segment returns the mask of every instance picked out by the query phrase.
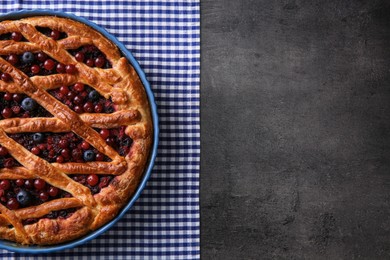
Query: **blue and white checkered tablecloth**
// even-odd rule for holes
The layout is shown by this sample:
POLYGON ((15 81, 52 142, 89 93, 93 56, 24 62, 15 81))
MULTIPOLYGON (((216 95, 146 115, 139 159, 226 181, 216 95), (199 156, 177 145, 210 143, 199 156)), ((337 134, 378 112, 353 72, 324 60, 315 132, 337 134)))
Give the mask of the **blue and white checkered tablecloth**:
POLYGON ((200 259, 199 190, 200 129, 199 119, 200 67, 200 19, 199 0, 64 0, 43 0, 37 1, 7 0, 1 1, 0 13, 25 9, 49 9, 67 12, 86 18, 99 25, 118 38, 133 54, 143 68, 155 94, 160 120, 160 142, 155 166, 147 186, 131 210, 112 229, 88 243, 73 249, 45 255, 23 255, 0 250, 0 259, 137 259, 200 259))

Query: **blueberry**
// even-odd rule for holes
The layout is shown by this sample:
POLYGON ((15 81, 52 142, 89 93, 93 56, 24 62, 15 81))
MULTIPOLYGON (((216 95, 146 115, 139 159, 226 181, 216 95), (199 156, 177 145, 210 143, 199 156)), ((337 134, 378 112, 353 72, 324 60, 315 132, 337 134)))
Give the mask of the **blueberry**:
POLYGON ((24 54, 23 52, 22 58, 22 62, 27 64, 32 63, 35 59, 34 54, 30 52, 25 52, 24 54))
POLYGON ((44 135, 41 133, 34 133, 32 137, 34 142, 42 142, 44 138, 44 135))
POLYGON ((94 161, 95 159, 95 153, 91 150, 86 150, 83 155, 83 159, 86 161, 94 161))
POLYGON ((35 109, 37 105, 36 101, 28 97, 24 99, 23 100, 21 104, 21 106, 24 110, 28 111, 31 111, 35 109))
POLYGON ((16 197, 17 201, 23 206, 27 206, 32 202, 32 198, 31 194, 27 191, 23 190, 21 190, 17 193, 16 197))
POLYGON ((91 99, 93 101, 97 100, 99 98, 99 94, 96 90, 92 90, 88 95, 89 99, 91 99))

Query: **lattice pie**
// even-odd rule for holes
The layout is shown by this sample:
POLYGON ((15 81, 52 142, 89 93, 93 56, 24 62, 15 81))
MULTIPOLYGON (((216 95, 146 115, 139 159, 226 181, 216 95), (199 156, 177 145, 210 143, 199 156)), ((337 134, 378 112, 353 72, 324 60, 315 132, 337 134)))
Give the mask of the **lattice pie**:
POLYGON ((0 23, 0 217, 0 238, 24 244, 49 245, 72 240, 95 230, 114 218, 131 197, 141 178, 149 158, 153 130, 149 105, 145 89, 135 70, 114 44, 89 26, 69 19, 49 16, 37 16, 13 21, 4 21, 0 23))

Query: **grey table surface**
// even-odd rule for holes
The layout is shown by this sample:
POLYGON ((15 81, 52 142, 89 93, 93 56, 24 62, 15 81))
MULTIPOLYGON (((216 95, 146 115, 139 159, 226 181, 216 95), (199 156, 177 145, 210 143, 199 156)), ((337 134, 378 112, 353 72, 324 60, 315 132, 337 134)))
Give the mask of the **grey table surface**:
POLYGON ((201 259, 390 259, 390 28, 390 1, 353 1, 245 0, 201 0, 201 259))

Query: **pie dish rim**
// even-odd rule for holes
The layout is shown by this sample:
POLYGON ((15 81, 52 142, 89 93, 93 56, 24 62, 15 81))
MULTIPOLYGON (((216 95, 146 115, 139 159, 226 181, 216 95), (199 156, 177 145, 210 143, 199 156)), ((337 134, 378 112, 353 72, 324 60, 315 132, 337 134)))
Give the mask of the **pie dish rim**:
POLYGON ((157 106, 155 101, 154 94, 143 70, 138 62, 130 51, 114 36, 102 27, 87 19, 69 12, 58 11, 47 9, 23 9, 21 10, 8 12, 0 15, 0 22, 6 20, 16 20, 28 17, 39 16, 55 16, 70 19, 87 25, 100 33, 116 45, 124 57, 128 60, 135 70, 142 82, 147 95, 151 112, 153 127, 153 142, 150 153, 148 162, 145 168, 144 174, 134 194, 129 201, 113 220, 112 220, 96 230, 78 239, 61 244, 46 246, 26 246, 13 242, 0 239, 0 249, 5 249, 14 252, 31 254, 50 253, 73 248, 84 244, 92 240, 98 236, 104 233, 117 223, 132 207, 135 202, 140 196, 145 187, 153 169, 155 160, 157 156, 157 150, 159 139, 159 130, 157 106))

